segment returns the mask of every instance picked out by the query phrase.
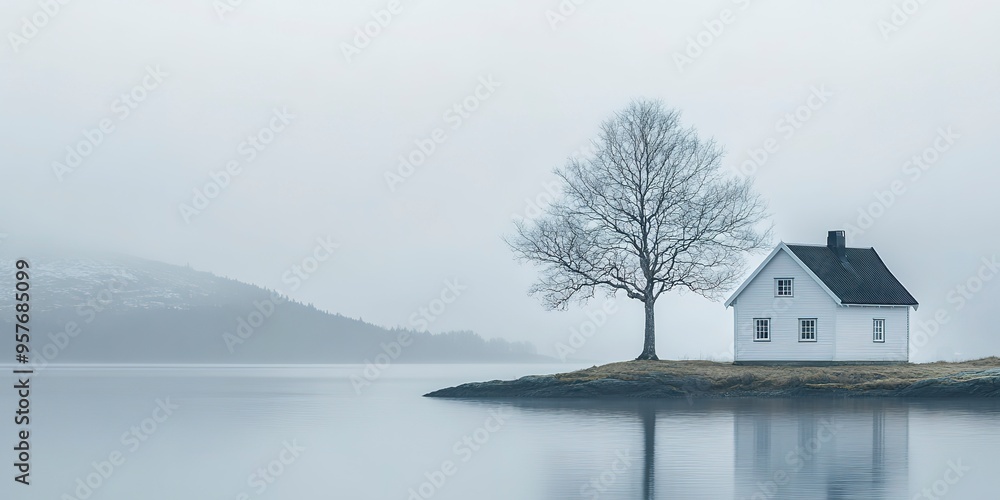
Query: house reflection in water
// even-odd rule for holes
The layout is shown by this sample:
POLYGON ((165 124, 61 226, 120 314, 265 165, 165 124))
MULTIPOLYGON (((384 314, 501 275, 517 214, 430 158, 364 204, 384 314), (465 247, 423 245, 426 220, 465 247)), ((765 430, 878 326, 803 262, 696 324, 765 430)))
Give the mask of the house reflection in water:
POLYGON ((907 491, 909 405, 880 401, 840 401, 835 404, 786 401, 768 401, 734 413, 734 460, 735 498, 753 500, 790 497, 839 499, 860 498, 896 498, 907 491))
POLYGON ((537 445, 545 473, 545 499, 573 498, 634 500, 706 498, 749 500, 802 499, 905 498, 909 481, 909 401, 792 399, 776 400, 738 399, 709 400, 568 401, 528 400, 513 402, 537 426, 546 429, 546 439, 537 445))

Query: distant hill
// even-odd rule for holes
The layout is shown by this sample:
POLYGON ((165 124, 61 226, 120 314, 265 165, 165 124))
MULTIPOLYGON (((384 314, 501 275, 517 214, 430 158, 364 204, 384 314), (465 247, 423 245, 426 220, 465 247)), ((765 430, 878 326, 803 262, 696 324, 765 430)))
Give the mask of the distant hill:
MULTIPOLYGON (((435 334, 399 329, 388 329, 279 298, 270 290, 193 269, 134 258, 115 257, 96 259, 37 259, 32 262, 31 321, 33 355, 43 355, 53 363, 359 363, 372 361, 384 351, 398 362, 517 362, 552 361, 536 354, 533 344, 492 340, 488 341, 469 331, 435 334), (396 351, 394 344, 401 338, 410 344, 396 351)), ((9 324, 14 313, 11 299, 0 302, 0 319, 9 324)), ((12 272, 0 274, 0 287, 13 291, 12 272)), ((13 270, 13 260, 0 258, 0 269, 13 270)))

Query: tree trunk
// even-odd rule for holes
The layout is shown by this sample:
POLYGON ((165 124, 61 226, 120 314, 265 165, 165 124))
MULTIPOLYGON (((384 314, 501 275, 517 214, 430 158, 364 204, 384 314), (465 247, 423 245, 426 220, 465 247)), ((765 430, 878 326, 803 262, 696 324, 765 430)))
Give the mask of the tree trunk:
POLYGON ((642 353, 635 359, 640 360, 658 360, 655 350, 655 335, 654 312, 654 302, 651 300, 644 302, 645 310, 645 330, 644 345, 642 353))

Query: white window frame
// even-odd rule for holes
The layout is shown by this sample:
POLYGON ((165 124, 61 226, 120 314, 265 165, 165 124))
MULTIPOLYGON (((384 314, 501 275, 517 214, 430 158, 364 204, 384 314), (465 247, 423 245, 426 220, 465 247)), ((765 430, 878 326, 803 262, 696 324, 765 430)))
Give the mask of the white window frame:
POLYGON ((886 321, 884 318, 873 318, 873 343, 885 343, 885 339, 886 321))
POLYGON ((799 342, 816 342, 818 335, 818 318, 799 318, 799 342), (805 332, 804 328, 807 322, 812 322, 812 338, 808 339, 804 337, 805 332))
POLYGON ((794 297, 794 278, 774 278, 774 297, 794 297), (783 281, 788 281, 788 294, 780 294, 781 289, 780 284, 783 281))
POLYGON ((770 326, 771 318, 753 318, 753 342, 770 342, 771 338, 770 333, 771 329, 770 326), (765 336, 760 336, 762 324, 764 328, 763 332, 765 336))

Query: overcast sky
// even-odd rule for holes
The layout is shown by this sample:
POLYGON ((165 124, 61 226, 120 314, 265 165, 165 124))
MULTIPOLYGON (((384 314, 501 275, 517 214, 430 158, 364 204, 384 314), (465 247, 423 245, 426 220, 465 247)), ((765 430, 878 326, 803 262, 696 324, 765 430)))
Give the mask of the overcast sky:
MULTIPOLYGON (((35 0, 10 0, 0 6, 4 44, 0 55, 0 253, 34 245, 70 249, 90 247, 180 264, 273 288, 325 309, 386 326, 412 326, 410 316, 439 296, 450 279, 466 289, 431 324, 431 331, 470 329, 488 337, 533 341, 548 355, 602 305, 600 300, 563 312, 547 312, 527 292, 536 270, 516 263, 501 238, 531 200, 543 201, 554 168, 584 149, 602 121, 636 97, 654 98, 683 111, 683 120, 726 148, 725 168, 737 175, 752 173, 773 214, 776 242, 823 243, 828 230, 850 225, 848 246, 873 246, 921 304, 913 325, 946 313, 940 332, 911 354, 914 361, 1000 355, 1000 334, 994 320, 1000 281, 986 282, 977 293, 953 295, 1000 250, 996 185, 1000 106, 1000 5, 987 1, 929 2, 917 8, 899 1, 562 2, 533 0, 356 2, 242 0, 159 2, 75 1, 47 14, 35 0), (297 287, 281 276, 314 252, 319 237, 340 244, 331 258, 297 287), (399 157, 419 158, 434 145, 422 164, 401 168, 399 157), (205 207, 194 190, 213 195, 205 207), (923 155, 926 170, 908 160, 923 155)), ((732 310, 691 294, 671 294, 657 302, 658 352, 662 358, 721 357, 731 349, 732 310)), ((611 317, 576 355, 602 361, 635 357, 641 349, 642 305, 622 297, 611 317)))

